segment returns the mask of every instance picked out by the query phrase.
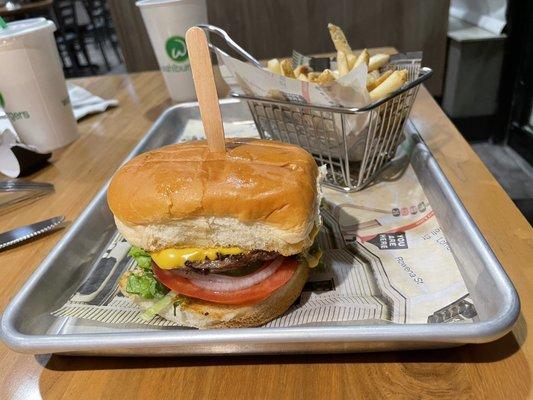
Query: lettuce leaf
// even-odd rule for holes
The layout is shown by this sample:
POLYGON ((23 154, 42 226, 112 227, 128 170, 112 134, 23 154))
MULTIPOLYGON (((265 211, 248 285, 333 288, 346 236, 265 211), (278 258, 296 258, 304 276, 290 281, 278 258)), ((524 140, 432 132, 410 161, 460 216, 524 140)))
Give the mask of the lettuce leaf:
POLYGON ((134 258, 138 266, 143 269, 147 270, 151 270, 151 257, 149 253, 142 249, 134 246, 129 249, 128 255, 134 258))
POLYGON ((176 308, 182 301, 175 293, 171 291, 165 296, 157 302, 143 312, 140 316, 143 319, 147 321, 151 320, 152 318, 162 310, 171 304, 175 305, 174 306, 174 316, 176 308))
POLYGON ((156 280, 155 276, 151 272, 143 271, 139 273, 134 273, 129 276, 126 287, 126 291, 129 293, 136 294, 140 296, 145 299, 159 299, 163 297, 168 293, 169 289, 156 280))
POLYGON ((129 250, 128 255, 134 258, 139 268, 134 271, 128 278, 126 289, 128 293, 140 295, 144 299, 162 299, 170 290, 157 280, 152 270, 151 265, 152 260, 150 254, 141 248, 133 246, 129 250))

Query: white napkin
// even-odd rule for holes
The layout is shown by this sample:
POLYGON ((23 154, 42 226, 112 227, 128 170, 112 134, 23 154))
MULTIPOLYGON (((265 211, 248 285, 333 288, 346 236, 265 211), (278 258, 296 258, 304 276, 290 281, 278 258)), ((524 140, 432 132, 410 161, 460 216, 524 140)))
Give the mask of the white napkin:
POLYGON ((11 178, 16 178, 20 173, 20 166, 18 161, 11 149, 17 142, 17 137, 15 133, 8 129, 5 129, 0 135, 0 172, 7 176, 11 178))
POLYGON ((6 175, 11 178, 16 178, 20 173, 20 166, 18 161, 11 148, 15 145, 34 151, 33 150, 32 146, 28 146, 21 143, 19 138, 9 118, 2 107, 0 107, 0 173, 6 175))
POLYGON ((79 86, 69 83, 68 82, 67 86, 71 104, 76 120, 77 120, 89 114, 103 112, 110 107, 118 106, 118 100, 114 99, 105 100, 100 97, 93 94, 87 90, 79 86))

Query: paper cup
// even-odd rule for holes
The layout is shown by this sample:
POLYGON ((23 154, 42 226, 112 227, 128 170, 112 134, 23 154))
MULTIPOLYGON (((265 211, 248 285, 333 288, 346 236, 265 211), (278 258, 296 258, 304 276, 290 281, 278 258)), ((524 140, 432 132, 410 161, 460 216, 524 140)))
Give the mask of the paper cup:
POLYGON ((185 34, 188 28, 203 23, 207 23, 207 9, 205 0, 142 0, 135 3, 140 8, 145 25, 161 71, 171 98, 175 101, 179 102, 195 100, 196 97, 185 40, 185 34))
POLYGON ((53 34, 55 27, 54 22, 41 18, 35 18, 8 23, 6 28, 0 30, 0 104, 6 112, 22 142, 35 148, 37 152, 46 153, 67 145, 79 136, 76 121, 73 114, 59 56, 53 34))

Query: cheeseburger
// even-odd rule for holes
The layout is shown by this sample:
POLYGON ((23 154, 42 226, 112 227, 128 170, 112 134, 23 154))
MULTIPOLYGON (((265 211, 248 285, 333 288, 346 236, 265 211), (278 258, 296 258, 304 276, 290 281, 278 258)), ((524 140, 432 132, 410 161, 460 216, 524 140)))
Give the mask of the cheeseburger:
POLYGON ((130 254, 137 261, 135 269, 127 272, 120 279, 120 291, 144 309, 143 318, 151 319, 157 314, 180 325, 201 328, 246 327, 262 325, 284 313, 300 295, 310 268, 316 266, 321 254, 314 242, 320 225, 319 206, 319 170, 311 155, 299 147, 278 142, 251 139, 226 141, 226 154, 209 152, 205 141, 171 145, 139 155, 120 168, 112 179, 108 190, 107 199, 118 229, 132 247, 130 254))

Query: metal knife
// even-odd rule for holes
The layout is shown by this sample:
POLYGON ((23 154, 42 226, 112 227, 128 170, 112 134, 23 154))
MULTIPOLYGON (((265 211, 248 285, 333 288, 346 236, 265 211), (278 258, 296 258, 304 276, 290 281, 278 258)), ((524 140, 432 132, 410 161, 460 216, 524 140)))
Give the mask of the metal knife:
POLYGON ((0 251, 8 247, 57 229, 63 227, 64 216, 60 216, 17 228, 0 234, 0 251))

